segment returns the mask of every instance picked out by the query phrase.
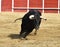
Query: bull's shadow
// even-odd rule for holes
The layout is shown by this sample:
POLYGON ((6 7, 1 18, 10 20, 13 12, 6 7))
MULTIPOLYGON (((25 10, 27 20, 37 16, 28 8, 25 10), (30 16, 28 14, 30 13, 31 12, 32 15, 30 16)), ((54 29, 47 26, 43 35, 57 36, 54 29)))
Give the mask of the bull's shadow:
MULTIPOLYGON (((12 39, 20 39, 20 38, 19 34, 11 34, 7 36, 10 37, 12 39)), ((34 36, 34 34, 30 34, 27 36, 34 36)))
POLYGON ((12 39, 19 39, 19 34, 11 34, 7 36, 10 37, 12 39))

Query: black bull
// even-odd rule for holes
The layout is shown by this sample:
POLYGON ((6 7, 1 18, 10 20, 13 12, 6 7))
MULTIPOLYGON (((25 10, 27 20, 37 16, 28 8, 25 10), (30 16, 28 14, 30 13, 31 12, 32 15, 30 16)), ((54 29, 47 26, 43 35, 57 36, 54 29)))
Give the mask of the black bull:
POLYGON ((25 14, 23 18, 19 18, 14 21, 21 19, 22 19, 21 30, 20 34, 20 38, 26 38, 27 35, 33 31, 34 28, 35 30, 35 35, 36 33, 36 32, 39 28, 41 21, 42 18, 40 18, 41 14, 38 10, 31 10, 26 14, 25 14), (32 15, 33 15, 35 16, 31 18, 33 19, 28 18, 32 15))

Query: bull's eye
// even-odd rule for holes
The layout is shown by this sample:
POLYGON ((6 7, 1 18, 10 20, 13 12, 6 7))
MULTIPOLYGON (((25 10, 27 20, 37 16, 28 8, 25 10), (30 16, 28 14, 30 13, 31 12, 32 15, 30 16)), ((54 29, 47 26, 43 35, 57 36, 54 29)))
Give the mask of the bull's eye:
POLYGON ((34 19, 34 15, 30 15, 29 18, 29 19, 33 20, 31 19, 34 19))

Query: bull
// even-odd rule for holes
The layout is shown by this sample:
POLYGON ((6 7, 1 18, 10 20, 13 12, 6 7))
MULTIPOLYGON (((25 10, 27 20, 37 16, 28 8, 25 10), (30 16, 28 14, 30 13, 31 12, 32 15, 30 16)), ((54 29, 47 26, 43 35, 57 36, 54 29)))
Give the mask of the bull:
MULTIPOLYGON (((38 30, 41 23, 41 19, 44 19, 39 16, 41 16, 41 12, 40 12, 37 10, 32 9, 30 10, 29 11, 29 12, 25 14, 23 18, 19 18, 14 21, 16 22, 18 20, 22 19, 21 29, 20 34, 21 35, 19 35, 21 39, 26 39, 26 38, 33 30, 34 28, 35 30, 35 34, 34 32, 35 36, 37 34, 37 30, 38 30)), ((46 20, 46 19, 45 18, 45 20, 46 20)))

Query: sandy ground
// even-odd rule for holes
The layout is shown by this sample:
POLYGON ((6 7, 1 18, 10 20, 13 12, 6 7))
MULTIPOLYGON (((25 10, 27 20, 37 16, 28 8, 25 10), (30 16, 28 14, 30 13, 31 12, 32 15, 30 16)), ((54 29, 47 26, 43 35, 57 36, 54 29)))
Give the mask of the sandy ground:
POLYGON ((47 21, 42 20, 40 28, 38 31, 36 37, 34 34, 34 30, 28 37, 27 36, 28 40, 20 40, 18 36, 21 29, 20 25, 21 27, 21 21, 18 20, 16 23, 13 23, 16 18, 23 17, 23 15, 26 13, 20 13, 14 12, 16 13, 11 12, 13 13, 9 12, 4 12, 6 13, 3 12, 1 13, 0 14, 0 47, 60 47, 60 14, 56 14, 50 13, 52 14, 46 13, 48 14, 42 14, 43 17, 48 19, 47 20, 47 21))

